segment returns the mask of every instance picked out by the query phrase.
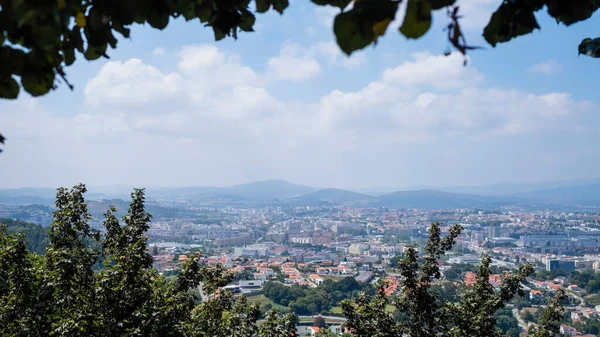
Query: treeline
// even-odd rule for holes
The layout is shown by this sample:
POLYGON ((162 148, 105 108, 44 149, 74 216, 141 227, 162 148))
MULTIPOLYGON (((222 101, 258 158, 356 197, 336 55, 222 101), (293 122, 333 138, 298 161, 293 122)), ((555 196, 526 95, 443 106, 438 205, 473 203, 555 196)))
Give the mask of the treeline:
POLYGON ((351 277, 347 277, 339 281, 334 281, 330 279, 325 280, 321 285, 316 288, 312 288, 297 285, 289 286, 274 282, 269 282, 265 284, 263 289, 265 297, 271 299, 274 303, 289 307, 295 314, 304 315, 325 314, 330 312, 331 308, 338 305, 340 301, 354 297, 359 291, 374 294, 374 288, 367 284, 361 284, 351 277))
POLYGON ((5 218, 0 218, 0 225, 5 225, 6 227, 7 233, 12 234, 19 233, 25 235, 26 245, 27 249, 38 254, 44 254, 45 250, 49 243, 49 238, 48 229, 44 228, 40 225, 20 220, 16 220, 5 218))

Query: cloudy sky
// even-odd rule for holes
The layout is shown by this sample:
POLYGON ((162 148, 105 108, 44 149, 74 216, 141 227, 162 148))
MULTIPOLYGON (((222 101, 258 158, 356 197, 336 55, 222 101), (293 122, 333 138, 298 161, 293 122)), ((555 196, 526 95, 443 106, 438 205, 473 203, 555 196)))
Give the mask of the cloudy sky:
POLYGON ((468 66, 462 67, 462 55, 442 56, 447 47, 443 26, 447 21, 443 15, 436 16, 431 30, 421 41, 408 41, 397 32, 397 22, 375 46, 347 58, 339 52, 331 29, 334 11, 296 0, 282 17, 274 13, 258 16, 257 32, 215 43, 211 31, 196 22, 175 21, 163 32, 147 27, 134 27, 131 40, 120 40, 118 49, 110 51, 111 60, 88 62, 82 59, 67 70, 75 91, 64 86, 37 100, 23 94, 17 101, 0 101, 0 130, 8 140, 0 157, 2 172, 0 187, 42 186, 54 187, 84 182, 90 185, 120 184, 145 186, 224 185, 278 178, 309 185, 348 188, 459 185, 476 185, 503 181, 524 182, 600 178, 600 101, 597 84, 600 61, 576 55, 578 41, 600 31, 600 20, 589 21, 569 28, 558 26, 545 13, 538 15, 542 30, 494 49, 486 45, 479 34, 499 0, 459 0, 465 15, 463 23, 470 44, 487 47, 471 53, 468 66))

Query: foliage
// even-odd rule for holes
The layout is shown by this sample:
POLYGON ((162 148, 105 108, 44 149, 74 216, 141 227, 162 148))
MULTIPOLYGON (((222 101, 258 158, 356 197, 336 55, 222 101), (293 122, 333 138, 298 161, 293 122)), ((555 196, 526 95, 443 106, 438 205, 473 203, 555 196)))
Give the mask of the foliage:
POLYGON ((326 323, 325 319, 321 316, 316 316, 313 321, 313 326, 320 327, 318 328, 322 328, 326 327, 326 323))
MULTIPOLYGON (((56 87, 57 77, 71 87, 65 76, 65 67, 72 65, 79 55, 89 61, 107 56, 108 48, 116 48, 119 35, 129 39, 131 26, 135 24, 147 24, 153 28, 163 30, 174 19, 182 18, 187 21, 198 21, 212 29, 217 41, 229 36, 237 38, 239 32, 253 32, 256 19, 255 13, 264 13, 272 9, 281 13, 289 6, 289 0, 256 0, 251 7, 251 0, 204 0, 146 1, 142 0, 120 1, 45 0, 32 2, 28 1, 4 0, 0 8, 0 98, 17 98, 21 87, 34 96, 43 95, 56 87)), ((487 42, 493 46, 531 32, 539 26, 534 15, 546 5, 548 13, 560 23, 568 25, 590 18, 599 6, 595 0, 562 1, 556 0, 503 1, 498 9, 493 13, 483 34, 487 42)), ((386 31, 390 22, 395 20, 401 0, 368 0, 364 1, 338 0, 311 0, 315 5, 339 7, 340 12, 334 19, 333 28, 339 47, 348 54, 375 43, 386 31)), ((449 43, 462 53, 474 48, 466 44, 459 22, 460 17, 459 8, 455 0, 407 0, 407 6, 399 33, 410 39, 417 39, 426 34, 431 27, 433 12, 446 10, 449 23, 447 27, 449 43)), ((599 39, 584 39, 579 47, 580 54, 599 57, 599 39)))
POLYGON ((43 254, 45 251, 49 243, 49 235, 48 230, 37 224, 26 222, 21 220, 17 220, 2 218, 0 218, 0 224, 3 224, 7 226, 6 230, 8 234, 17 233, 24 234, 27 249, 38 254, 43 254))
POLYGON ((128 212, 123 217, 123 225, 114 215, 116 210, 112 207, 106 212, 104 224, 107 233, 103 236, 89 226, 90 216, 84 199, 85 185, 78 185, 70 190, 62 188, 58 190, 53 223, 50 228, 50 242, 44 256, 27 251, 23 234, 8 234, 5 227, 0 228, 0 336, 161 336, 185 337, 243 336, 274 337, 295 336, 295 315, 281 315, 274 311, 269 312, 267 322, 259 327, 257 323, 260 313, 257 305, 250 305, 244 297, 234 298, 232 293, 220 289, 234 278, 220 266, 213 267, 205 265, 200 254, 188 258, 177 277, 165 278, 152 269, 152 258, 146 250, 150 215, 145 210, 144 190, 134 190, 128 212), (204 299, 200 304, 195 291, 201 285, 204 299), (97 270, 92 269, 99 259, 104 259, 104 268, 97 270))
POLYGON ((265 296, 277 304, 287 306, 294 312, 301 315, 308 314, 313 315, 329 311, 341 301, 352 297, 360 291, 372 292, 371 287, 367 284, 359 284, 352 276, 338 281, 334 281, 330 279, 325 280, 321 285, 316 288, 309 288, 296 285, 288 286, 279 283, 271 282, 267 282, 264 286, 263 291, 265 296))
POLYGON ((478 269, 475 285, 467 291, 460 302, 451 305, 453 316, 456 325, 453 330, 454 336, 464 336, 466 335, 475 337, 494 336, 500 336, 500 332, 495 328, 497 323, 494 314, 505 307, 505 303, 512 299, 517 294, 524 297, 524 292, 520 286, 527 276, 533 273, 533 267, 529 265, 522 265, 518 273, 509 274, 505 273, 499 291, 495 291, 493 287, 489 282, 491 258, 487 255, 484 255, 478 269))
POLYGON ((544 311, 540 320, 540 326, 534 330, 532 336, 535 337, 554 337, 559 331, 559 322, 563 319, 564 313, 564 309, 561 302, 566 296, 566 295, 563 289, 559 289, 556 295, 549 303, 547 307, 544 311))
POLYGON ((489 282, 491 257, 484 255, 477 271, 477 277, 475 285, 464 293, 456 303, 452 298, 452 289, 444 290, 449 293, 442 296, 444 283, 439 287, 434 285, 442 277, 437 263, 443 254, 451 249, 455 239, 463 229, 457 225, 450 228, 448 236, 442 237, 439 223, 435 223, 430 227, 428 240, 425 249, 424 261, 421 262, 415 246, 409 247, 399 265, 403 287, 398 297, 394 300, 390 300, 389 285, 384 282, 380 285, 375 296, 360 294, 352 301, 346 301, 342 303, 344 315, 347 319, 347 327, 353 331, 356 336, 396 336, 403 335, 411 337, 454 336, 500 336, 502 332, 506 333, 515 326, 514 318, 503 315, 496 317, 496 313, 503 309, 506 303, 517 294, 524 296, 520 283, 534 271, 530 265, 522 266, 516 274, 504 273, 504 280, 497 291, 489 282), (385 312, 385 306, 391 302, 397 309, 396 318, 385 312))

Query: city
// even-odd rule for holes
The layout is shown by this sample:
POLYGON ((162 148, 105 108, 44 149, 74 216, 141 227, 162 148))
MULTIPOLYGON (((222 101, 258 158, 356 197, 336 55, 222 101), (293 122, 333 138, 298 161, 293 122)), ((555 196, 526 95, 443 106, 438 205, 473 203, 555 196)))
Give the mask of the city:
MULTIPOLYGON (((358 291, 372 292, 381 282, 392 282, 390 297, 400 290, 403 282, 397 263, 409 247, 417 245, 419 253, 428 241, 430 224, 439 222, 442 236, 446 236, 451 226, 460 225, 463 230, 456 238, 453 248, 443 256, 439 264, 441 276, 435 285, 444 297, 455 298, 476 283, 476 269, 485 254, 491 257, 493 274, 489 276, 489 283, 498 290, 507 272, 516 272, 520 265, 532 264, 536 271, 520 284, 525 293, 511 301, 504 333, 517 336, 535 326, 541 311, 559 289, 565 289, 569 300, 565 304, 566 314, 560 328, 562 333, 571 336, 590 336, 598 334, 596 321, 600 316, 600 212, 561 205, 558 209, 532 210, 524 206, 502 206, 497 209, 460 208, 452 209, 369 207, 359 195, 356 200, 345 199, 337 205, 333 201, 313 200, 310 206, 299 206, 306 198, 294 197, 278 201, 273 197, 283 193, 304 193, 306 187, 279 181, 266 181, 249 184, 246 188, 260 189, 272 185, 286 188, 275 188, 262 196, 263 200, 241 199, 230 205, 231 200, 207 201, 199 194, 180 196, 154 196, 148 207, 157 211, 149 228, 147 250, 152 256, 155 270, 166 277, 175 277, 188 258, 200 255, 203 264, 223 267, 234 279, 223 288, 259 304, 262 315, 272 308, 298 315, 300 319, 296 329, 300 335, 315 335, 320 328, 330 329, 333 334, 344 334, 341 300, 352 298, 358 291), (292 185, 299 191, 288 191, 292 185)), ((52 206, 24 205, 14 203, 0 205, 0 217, 17 218, 46 225, 52 222, 52 206)), ((102 213, 94 209, 110 204, 126 205, 122 199, 89 200, 94 226, 101 229, 102 213)), ((12 192, 4 190, 4 199, 9 200, 12 192)))

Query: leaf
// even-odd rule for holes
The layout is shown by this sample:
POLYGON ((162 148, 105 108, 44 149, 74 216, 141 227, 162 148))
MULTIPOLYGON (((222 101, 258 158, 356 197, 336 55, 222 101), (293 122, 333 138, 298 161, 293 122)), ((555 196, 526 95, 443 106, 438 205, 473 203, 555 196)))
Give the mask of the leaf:
POLYGON ((270 1, 268 0, 256 0, 256 11, 260 13, 264 13, 268 11, 271 5, 270 1))
POLYGON ((444 7, 451 6, 457 1, 455 0, 429 0, 430 5, 433 10, 437 10, 442 8, 444 7))
POLYGON ((130 29, 123 26, 121 23, 113 21, 112 24, 112 28, 116 31, 120 33, 123 37, 128 38, 130 37, 130 29))
POLYGON ((67 48, 63 49, 63 57, 66 65, 68 66, 74 63, 75 59, 76 59, 74 49, 72 48, 67 48))
POLYGON ((371 0, 369 1, 361 1, 355 2, 353 8, 337 15, 334 21, 334 31, 338 45, 348 55, 355 51, 363 48, 376 41, 385 31, 389 22, 393 21, 398 7, 398 2, 391 2, 388 0, 371 0))
POLYGON ((88 47, 85 52, 84 55, 87 60, 95 60, 99 58, 104 55, 105 55, 107 47, 106 43, 101 45, 88 45, 88 47))
POLYGON ((383 36, 392 20, 390 19, 386 19, 384 20, 379 22, 373 25, 374 41, 375 41, 375 43, 379 36, 383 36))
POLYGON ((52 89, 54 85, 55 75, 54 71, 50 69, 42 73, 38 72, 30 72, 32 71, 25 72, 21 78, 21 83, 24 89, 34 97, 43 95, 47 93, 52 89))
POLYGON ((80 12, 78 13, 77 14, 75 20, 77 26, 83 28, 86 26, 87 21, 84 13, 80 12))
POLYGON ((254 31, 253 28, 256 19, 254 15, 250 12, 246 10, 242 12, 239 24, 239 26, 243 31, 250 32, 254 31))
POLYGON ((600 38, 590 39, 592 38, 585 38, 580 44, 578 49, 579 51, 579 55, 584 55, 595 58, 600 58, 600 38))
POLYGON ((487 26, 485 27, 483 35, 486 41, 493 46, 500 42, 506 42, 516 37, 530 33, 535 29, 540 28, 533 13, 542 8, 543 4, 543 0, 532 0, 525 2, 504 2, 492 16, 487 26))
POLYGON ((169 21, 169 13, 165 11, 161 11, 151 10, 148 13, 146 20, 152 27, 157 29, 162 30, 168 25, 169 21))
POLYGON ((591 0, 571 0, 567 1, 561 0, 547 0, 546 3, 548 9, 548 13, 558 21, 568 26, 574 23, 585 20, 591 17, 596 10, 600 7, 600 2, 591 0))
MULTIPOLYGON (((0 98, 9 99, 17 99, 20 89, 18 82, 11 76, 7 76, 9 77, 4 77, 0 78, 0 98)), ((3 143, 4 139, 0 134, 0 143, 3 143)))
POLYGON ((212 5, 209 1, 205 1, 200 4, 200 5, 196 7, 196 14, 202 23, 209 22, 213 14, 214 9, 212 5))
POLYGON ((287 0, 273 0, 273 8, 278 12, 283 15, 283 11, 289 6, 289 1, 287 0))
POLYGON ((408 38, 416 39, 421 37, 429 30, 432 21, 431 14, 431 5, 426 0, 409 0, 406 11, 406 15, 400 30, 401 33, 408 38))
POLYGON ((329 5, 332 6, 337 7, 343 10, 344 9, 349 5, 352 0, 310 0, 314 3, 321 6, 329 5))
POLYGON ((337 42, 340 48, 348 55, 357 50, 359 50, 369 45, 373 40, 373 30, 366 30, 359 26, 356 19, 356 13, 349 11, 337 15, 334 21, 334 34, 335 32, 337 42))

